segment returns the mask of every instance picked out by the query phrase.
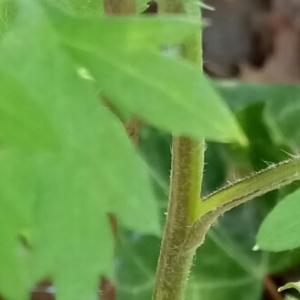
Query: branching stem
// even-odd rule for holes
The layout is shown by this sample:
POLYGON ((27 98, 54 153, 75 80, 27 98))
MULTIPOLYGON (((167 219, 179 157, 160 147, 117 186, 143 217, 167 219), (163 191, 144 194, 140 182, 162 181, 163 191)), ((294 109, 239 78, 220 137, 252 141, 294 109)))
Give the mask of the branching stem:
POLYGON ((273 165, 264 170, 229 185, 213 193, 201 201, 197 208, 198 220, 193 225, 190 231, 189 236, 185 243, 185 251, 188 252, 193 251, 200 246, 203 242, 207 231, 220 215, 231 209, 255 198, 263 195, 270 191, 281 188, 297 180, 300 180, 300 158, 287 160, 275 165, 273 165))

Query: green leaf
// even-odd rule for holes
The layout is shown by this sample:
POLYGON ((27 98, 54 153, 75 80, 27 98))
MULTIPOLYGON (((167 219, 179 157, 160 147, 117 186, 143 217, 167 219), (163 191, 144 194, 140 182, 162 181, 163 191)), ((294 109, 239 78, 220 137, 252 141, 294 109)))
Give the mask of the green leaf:
POLYGON ((0 273, 0 294, 7 299, 16 300, 27 299, 28 291, 30 287, 28 263, 29 263, 28 249, 21 243, 21 231, 30 226, 34 189, 34 182, 33 177, 29 176, 32 163, 30 156, 24 154, 12 148, 3 149, 2 147, 0 153, 0 162, 1 166, 0 171, 0 230, 0 260, 1 264, 0 273))
POLYGON ((227 81, 221 80, 223 81, 214 81, 216 87, 224 98, 232 110, 238 110, 246 107, 249 105, 254 104, 258 102, 263 102, 273 99, 270 97, 270 93, 275 86, 262 84, 248 84, 232 81, 227 81))
POLYGON ((84 162, 84 158, 75 153, 68 151, 59 157, 43 157, 43 161, 39 162, 36 176, 36 180, 41 198, 35 205, 33 220, 32 266, 34 266, 34 280, 40 280, 46 276, 52 278, 57 289, 57 298, 62 299, 78 299, 84 297, 91 299, 97 295, 98 275, 104 275, 111 276, 111 271, 113 259, 113 242, 106 212, 113 211, 109 203, 116 200, 111 190, 113 186, 107 182, 110 186, 105 187, 101 174, 97 174, 97 168, 93 168, 84 162))
POLYGON ((204 175, 205 179, 202 184, 201 192, 202 196, 206 196, 213 192, 216 188, 220 188, 224 183, 226 176, 227 169, 226 168, 226 164, 223 157, 226 153, 225 149, 223 144, 211 143, 207 143, 207 147, 208 151, 205 152, 205 165, 209 165, 209 167, 205 169, 204 175))
MULTIPOLYGON (((147 195, 146 199, 151 199, 152 193, 149 187, 143 164, 137 155, 125 133, 121 122, 100 104, 95 90, 77 75, 76 65, 56 43, 56 40, 52 34, 48 25, 39 19, 39 13, 33 4, 32 12, 33 16, 25 14, 23 21, 29 24, 25 29, 20 25, 18 33, 23 40, 17 40, 13 37, 7 40, 2 52, 3 61, 11 63, 10 68, 15 68, 15 75, 22 79, 32 90, 32 96, 43 108, 62 137, 60 142, 69 143, 76 151, 93 158, 97 162, 96 166, 100 168, 102 173, 111 170, 105 177, 108 181, 117 185, 123 184, 119 196, 126 196, 131 186, 137 194, 141 192, 147 195), (118 158, 128 160, 125 165, 117 160, 113 165, 109 159, 103 159, 98 147, 102 147, 103 155, 119 155, 122 148, 124 156, 118 158), (141 183, 130 182, 131 175, 140 177, 141 183), (16 54, 22 52, 30 59, 24 61, 16 54), (120 182, 116 179, 112 182, 111 174, 120 176, 120 182), (24 68, 16 72, 18 65, 24 64, 24 68), (26 19, 32 17, 32 27, 26 19), (46 74, 38 81, 39 75, 44 73, 46 74), (35 58, 29 55, 35 50, 35 58), (52 88, 47 88, 49 82, 53 84, 52 88), (29 71, 33 76, 27 76, 29 71), (17 49, 12 53, 11 48, 17 49), (124 173, 129 174, 123 178, 124 173), (39 31, 44 28, 44 32, 39 31), (32 35, 34 31, 37 35, 32 35), (41 93, 45 97, 40 97, 41 93), (65 107, 61 104, 65 102, 65 107), (39 29, 36 33, 35 28, 39 29)), ((153 222, 139 224, 141 230, 156 222, 151 212, 155 213, 155 207, 149 207, 149 210, 144 212, 153 222)), ((135 219, 128 216, 128 222, 134 223, 140 216, 144 222, 143 211, 139 211, 135 219)), ((133 201, 137 200, 130 195, 128 204, 138 204, 133 201)), ((155 224, 152 229, 156 233, 158 228, 155 224)), ((145 206, 139 200, 139 204, 147 210, 145 206)), ((120 210, 126 215, 123 206, 120 210)), ((129 212, 134 208, 128 207, 129 212)), ((151 200, 149 206, 153 205, 151 200)), ((124 198, 120 202, 124 202, 124 198)))
POLYGON ((11 26, 12 22, 13 24, 14 17, 16 13, 16 7, 14 2, 10 0, 4 0, 0 1, 0 38, 8 31, 11 26))
POLYGON ((77 59, 87 67, 99 83, 103 92, 116 106, 125 107, 134 115, 138 115, 152 125, 176 135, 185 135, 197 138, 204 138, 228 142, 233 141, 245 142, 244 137, 227 107, 223 105, 222 101, 197 68, 178 60, 167 58, 157 54, 145 51, 144 52, 111 54, 106 52, 96 54, 77 51, 75 55, 77 59), (214 118, 214 122, 210 121, 214 118))
MULTIPOLYGON (((270 129, 265 120, 266 103, 262 102, 257 102, 240 109, 236 112, 237 118, 239 122, 249 141, 250 141, 249 146, 245 151, 247 156, 247 160, 252 164, 252 170, 261 170, 267 167, 268 163, 279 163, 279 162, 289 158, 287 154, 292 152, 292 149, 285 144, 281 144, 276 141, 273 137, 270 129)), ((241 154, 241 149, 239 149, 241 154)))
MULTIPOLYGON (((91 16, 101 16, 103 13, 103 0, 90 0, 86 1, 80 0, 60 0, 57 2, 72 12, 74 12, 78 14, 82 14, 91 16)), ((54 3, 58 1, 52 1, 54 3)))
POLYGON ((7 70, 2 66, 0 61, 0 88, 1 92, 0 99, 0 138, 2 142, 35 150, 48 149, 52 149, 54 150, 58 148, 58 142, 56 134, 41 107, 30 98, 30 90, 19 81, 7 70))
POLYGON ((271 251, 278 251, 289 250, 294 249, 300 247, 299 227, 300 225, 300 190, 299 190, 289 195, 276 206, 266 218, 261 226, 257 236, 257 244, 259 248, 271 251))
POLYGON ((171 165, 171 156, 170 147, 172 139, 172 136, 163 133, 151 127, 144 125, 141 130, 140 134, 139 143, 138 147, 144 160, 147 164, 148 169, 152 177, 153 182, 154 182, 157 194, 157 199, 164 198, 169 189, 169 177, 171 165))
MULTIPOLYGON (((57 44, 57 40, 53 34, 37 2, 29 0, 21 8, 16 27, 3 40, 0 47, 0 69, 11 85, 12 90, 22 88, 18 100, 22 111, 22 104, 33 108, 38 107, 33 117, 45 121, 50 127, 58 143, 58 149, 47 148, 33 154, 28 169, 20 163, 20 167, 16 167, 13 159, 7 159, 4 171, 8 170, 14 174, 20 169, 20 184, 4 181, 0 183, 1 206, 0 222, 5 224, 5 231, 0 231, 1 250, 0 255, 1 275, 11 274, 0 288, 0 292, 14 299, 21 299, 25 288, 28 294, 28 281, 32 285, 45 278, 51 278, 57 288, 57 299, 92 299, 97 293, 99 275, 111 276, 113 269, 113 239, 108 220, 107 213, 114 213, 124 227, 144 233, 153 234, 160 234, 160 228, 157 207, 144 165, 131 144, 120 121, 98 101, 96 89, 77 75, 75 64, 57 44), (13 256, 18 249, 16 234, 21 230, 18 224, 24 223, 18 213, 19 208, 28 197, 34 201, 29 229, 23 229, 31 236, 29 257, 30 263, 30 276, 26 274, 18 256, 13 256), (33 192, 26 189, 28 179, 34 187, 33 192), (12 204, 7 190, 15 193, 12 204), (6 225, 7 216, 13 217, 6 225), (3 205, 7 203, 11 204, 11 208, 3 205)), ((19 113, 18 120, 25 126, 31 122, 27 114, 19 113)), ((12 101, 15 94, 7 92, 6 97, 12 101)), ((37 143, 38 136, 32 136, 32 144, 37 143)), ((22 155, 24 150, 18 147, 22 155)), ((45 135, 50 135, 46 130, 45 135)))
POLYGON ((220 81, 215 84, 228 104, 233 110, 239 110, 258 102, 266 104, 266 109, 264 113, 264 122, 268 125, 268 129, 275 142, 283 144, 288 143, 291 148, 296 149, 300 144, 300 129, 298 116, 300 111, 299 100, 300 89, 298 85, 283 85, 245 84, 229 81, 220 81), (285 102, 281 100, 285 98, 285 102))
POLYGON ((117 276, 116 280, 117 294, 117 300, 125 300, 129 299, 133 300, 144 299, 151 299, 155 276, 155 272, 156 268, 160 245, 160 239, 152 236, 141 236, 135 233, 120 231, 117 255, 117 266, 116 270, 117 276))
POLYGON ((195 267, 193 271, 193 276, 189 283, 187 293, 187 299, 197 299, 197 298, 221 300, 230 299, 260 299, 262 291, 261 278, 263 276, 259 271, 260 262, 254 263, 252 268, 249 268, 252 261, 247 258, 244 260, 244 255, 238 256, 239 247, 235 242, 227 238, 222 239, 213 231, 211 231, 204 244, 199 250, 195 262, 195 267))
POLYGON ((268 103, 267 108, 266 115, 266 119, 275 138, 280 142, 288 142, 295 150, 300 144, 300 126, 299 115, 300 111, 299 98, 300 90, 299 86, 290 86, 286 95, 282 91, 278 90, 278 97, 272 101, 268 103), (281 100, 285 97, 285 101, 281 100))
POLYGON ((264 102, 268 103, 279 102, 275 105, 281 104, 284 106, 290 106, 289 101, 293 102, 293 99, 297 98, 299 94, 299 85, 286 85, 264 84, 243 83, 235 81, 227 80, 220 80, 214 82, 216 86, 222 94, 226 100, 228 104, 232 109, 236 110, 257 102, 264 102), (282 101, 283 97, 287 101, 282 101))
MULTIPOLYGON (((168 44, 180 41, 189 34, 195 32, 195 23, 183 22, 177 22, 178 28, 176 35, 169 35, 164 32, 164 24, 167 32, 172 21, 176 24, 176 19, 150 19, 144 18, 140 20, 153 20, 153 24, 149 27, 150 39, 141 21, 139 27, 135 27, 138 23, 137 18, 123 19, 123 26, 121 26, 122 19, 118 19, 113 28, 112 24, 116 19, 108 18, 101 21, 111 23, 110 27, 100 24, 101 20, 85 19, 81 26, 76 25, 73 19, 59 12, 51 7, 46 6, 53 23, 63 42, 68 44, 72 49, 76 59, 88 69, 99 84, 104 95, 118 107, 141 117, 152 125, 175 134, 187 135, 197 138, 205 137, 209 139, 228 142, 233 141, 245 142, 244 138, 234 119, 215 91, 206 80, 200 69, 179 60, 167 58, 153 52, 149 49, 153 45, 157 47, 157 42, 168 44), (145 44, 148 48, 138 52, 145 44), (120 44, 122 44, 122 50, 116 50, 120 44), (140 29, 129 30, 130 26, 140 29), (177 41, 173 40, 172 36, 177 36, 177 41), (162 34, 157 34, 158 27, 162 34), (161 40, 164 35, 166 39, 161 40), (113 42, 112 38, 117 38, 113 42), (126 42, 122 43, 125 38, 126 42)), ((173 26, 172 32, 176 31, 173 26)))
POLYGON ((298 85, 284 85, 246 84, 229 81, 220 81, 215 84, 230 107, 236 111, 258 102, 267 104, 264 114, 264 121, 267 125, 273 140, 279 144, 288 144, 295 151, 300 144, 300 139, 299 120, 298 116, 300 108, 299 105, 299 97, 300 89, 298 85), (285 98, 285 102, 281 100, 285 98))

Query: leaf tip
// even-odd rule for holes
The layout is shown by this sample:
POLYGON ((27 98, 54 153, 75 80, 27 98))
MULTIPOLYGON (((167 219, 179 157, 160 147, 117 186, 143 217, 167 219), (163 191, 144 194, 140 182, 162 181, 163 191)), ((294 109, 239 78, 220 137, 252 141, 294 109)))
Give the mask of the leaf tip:
POLYGON ((247 137, 242 133, 240 135, 239 142, 241 146, 246 148, 247 147, 249 146, 249 141, 247 137))
POLYGON ((235 138, 235 142, 239 144, 242 147, 247 148, 250 144, 248 138, 245 134, 243 130, 237 122, 234 122, 234 128, 235 138))
POLYGON ((261 248, 257 245, 255 245, 252 249, 252 251, 259 251, 260 249, 261 248))
POLYGON ((249 145, 249 141, 248 139, 239 127, 235 127, 234 134, 233 136, 232 134, 230 139, 227 139, 228 142, 237 144, 243 148, 247 148, 249 145))

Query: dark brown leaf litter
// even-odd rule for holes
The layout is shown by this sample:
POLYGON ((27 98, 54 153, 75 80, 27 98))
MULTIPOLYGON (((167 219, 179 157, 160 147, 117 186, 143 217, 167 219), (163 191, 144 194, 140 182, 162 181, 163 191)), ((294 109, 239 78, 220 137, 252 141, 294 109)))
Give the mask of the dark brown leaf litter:
POLYGON ((214 7, 216 11, 211 11, 203 10, 203 16, 210 20, 211 25, 204 30, 203 42, 204 52, 204 68, 212 77, 227 78, 237 78, 247 82, 284 83, 293 83, 300 82, 300 0, 206 0, 205 3, 214 7))

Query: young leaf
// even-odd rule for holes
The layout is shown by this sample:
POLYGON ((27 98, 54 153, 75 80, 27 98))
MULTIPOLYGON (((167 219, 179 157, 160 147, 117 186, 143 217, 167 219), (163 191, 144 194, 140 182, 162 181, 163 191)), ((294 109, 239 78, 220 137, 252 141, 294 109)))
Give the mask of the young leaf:
POLYGON ((266 218, 262 224, 259 230, 257 237, 257 245, 260 249, 272 251, 279 251, 295 249, 295 248, 300 247, 299 226, 300 226, 300 190, 297 191, 289 195, 283 200, 277 204, 277 205, 266 218))
POLYGON ((244 142, 244 137, 234 119, 215 91, 198 68, 178 60, 164 57, 158 54, 147 51, 132 53, 109 53, 105 51, 94 53, 90 53, 74 50, 76 58, 91 72, 100 85, 103 93, 118 106, 125 107, 133 114, 138 115, 152 125, 177 135, 185 135, 197 138, 205 137, 211 140, 228 142, 233 141, 244 142))

